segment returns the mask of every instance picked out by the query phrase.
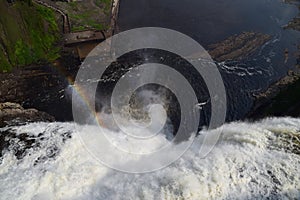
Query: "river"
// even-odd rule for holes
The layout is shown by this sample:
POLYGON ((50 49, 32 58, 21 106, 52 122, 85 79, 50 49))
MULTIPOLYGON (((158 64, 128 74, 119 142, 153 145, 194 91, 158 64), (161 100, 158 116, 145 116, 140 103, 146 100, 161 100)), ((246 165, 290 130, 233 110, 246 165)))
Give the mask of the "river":
MULTIPOLYGON (((172 129, 163 129, 146 145, 134 142, 123 129, 117 129, 114 123, 100 129, 118 149, 134 155, 137 157, 124 156, 120 158, 109 152, 97 155, 91 153, 89 143, 94 147, 102 147, 103 141, 99 139, 98 121, 94 120, 94 112, 91 124, 77 124, 73 122, 38 122, 0 128, 0 145, 2 150, 0 160, 0 199, 27 200, 51 200, 55 199, 76 200, 97 199, 101 200, 134 199, 238 199, 299 199, 300 161, 300 119, 286 117, 265 119, 257 122, 236 122, 226 123, 217 129, 209 130, 201 130, 191 146, 178 160, 165 168, 149 173, 138 173, 134 174, 121 172, 98 160, 97 156, 108 158, 110 164, 135 167, 132 163, 138 163, 144 168, 156 163, 152 160, 143 161, 144 153, 166 144, 175 149, 189 142, 172 143, 173 135, 172 129), (223 132, 220 139, 208 156, 201 158, 199 152, 206 136, 215 134, 216 130, 223 132)), ((252 93, 263 90, 271 83, 284 75, 288 70, 293 68, 295 61, 293 57, 285 64, 283 53, 286 48, 291 52, 296 51, 296 44, 299 44, 299 33, 281 28, 298 13, 296 7, 276 0, 228 0, 224 1, 198 0, 123 0, 120 6, 119 27, 121 31, 133 28, 147 26, 156 26, 174 29, 189 35, 205 47, 243 31, 257 31, 270 34, 272 39, 251 56, 243 60, 217 63, 226 85, 229 102, 229 112, 228 121, 243 118, 251 108, 253 102, 252 93)), ((129 54, 123 57, 126 65, 116 64, 114 69, 132 67, 131 60, 136 65, 144 61, 164 60, 175 68, 186 63, 174 61, 173 56, 163 51, 141 51, 136 54, 129 54)), ((143 94, 149 99, 158 99, 159 92, 155 94, 145 89, 143 94)), ((78 106, 85 104, 85 96, 77 90, 78 106)), ((113 117, 106 113, 98 114, 104 124, 113 117)), ((130 132, 136 132, 138 127, 129 125, 125 129, 130 132)), ((159 121, 161 116, 155 115, 159 121)), ((158 162, 164 162, 163 158, 158 162)))
POLYGON ((228 101, 228 121, 242 119, 252 108, 254 99, 252 93, 258 93, 264 90, 271 84, 287 74, 288 70, 295 69, 296 57, 292 56, 297 50, 297 46, 300 42, 300 36, 299 32, 292 30, 288 30, 283 28, 291 19, 297 16, 298 10, 296 5, 289 4, 279 0, 228 0, 224 1, 220 0, 215 1, 205 0, 184 0, 180 1, 164 0, 131 0, 120 2, 120 10, 118 22, 119 31, 124 31, 134 28, 152 26, 173 29, 181 32, 189 36, 198 42, 205 48, 212 44, 217 43, 233 35, 251 31, 264 33, 269 35, 273 38, 252 55, 242 60, 233 60, 217 64, 224 80, 227 91, 228 101), (288 61, 285 62, 284 52, 287 48, 290 54, 288 61))

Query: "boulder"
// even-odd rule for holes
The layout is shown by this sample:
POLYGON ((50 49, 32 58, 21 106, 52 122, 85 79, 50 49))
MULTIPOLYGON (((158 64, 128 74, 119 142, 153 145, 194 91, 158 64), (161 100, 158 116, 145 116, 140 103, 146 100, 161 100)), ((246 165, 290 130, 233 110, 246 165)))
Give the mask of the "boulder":
POLYGON ((39 111, 35 109, 25 109, 20 105, 16 103, 7 102, 5 103, 0 103, 0 127, 3 127, 9 125, 15 125, 22 124, 28 122, 41 122, 39 121, 46 122, 51 122, 55 120, 52 116, 44 112, 39 111))

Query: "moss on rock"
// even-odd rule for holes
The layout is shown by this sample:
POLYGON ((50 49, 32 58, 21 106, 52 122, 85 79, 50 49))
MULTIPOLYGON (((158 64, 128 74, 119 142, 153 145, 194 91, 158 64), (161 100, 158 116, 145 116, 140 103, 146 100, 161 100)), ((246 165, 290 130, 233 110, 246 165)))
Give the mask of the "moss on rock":
POLYGON ((9 71, 12 67, 28 65, 33 63, 46 62, 51 62, 59 57, 59 49, 56 45, 59 39, 59 29, 56 20, 55 12, 50 9, 36 4, 29 5, 28 3, 19 1, 12 5, 10 5, 5 1, 0 1, 0 11, 1 15, 0 20, 0 71, 9 71))

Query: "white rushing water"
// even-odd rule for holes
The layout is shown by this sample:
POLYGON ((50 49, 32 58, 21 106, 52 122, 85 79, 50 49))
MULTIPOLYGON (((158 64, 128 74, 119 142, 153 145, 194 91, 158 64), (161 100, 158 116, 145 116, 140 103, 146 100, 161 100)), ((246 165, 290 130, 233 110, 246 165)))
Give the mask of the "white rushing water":
MULTIPOLYGON (((300 119, 286 118, 272 118, 255 123, 237 122, 224 125, 221 139, 212 152, 204 160, 197 157, 200 146, 200 136, 196 139, 192 147, 177 161, 168 167, 152 173, 140 174, 129 174, 116 171, 98 163, 86 150, 74 128, 74 123, 33 123, 22 126, 12 127, 10 131, 19 135, 26 132, 31 138, 36 138, 37 145, 28 149, 21 159, 17 159, 14 152, 24 144, 16 138, 10 138, 12 144, 3 154, 0 169, 0 200, 10 199, 19 200, 33 199, 37 200, 44 199, 80 199, 84 200, 95 199, 209 199, 261 199, 269 197, 271 199, 300 199, 300 164, 299 145, 300 119), (62 139, 70 134, 71 138, 64 140, 62 139)), ((81 137, 85 137, 86 133, 93 131, 94 126, 82 126, 81 137)), ((210 134, 206 130, 200 134, 210 134)), ((163 141, 165 137, 161 137, 163 141)))

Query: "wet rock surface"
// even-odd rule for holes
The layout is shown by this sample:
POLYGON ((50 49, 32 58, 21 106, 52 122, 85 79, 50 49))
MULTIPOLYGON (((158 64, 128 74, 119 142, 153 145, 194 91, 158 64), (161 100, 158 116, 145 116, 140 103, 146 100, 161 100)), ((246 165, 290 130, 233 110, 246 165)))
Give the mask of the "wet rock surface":
POLYGON ((281 79, 268 88, 265 92, 261 93, 256 96, 256 100, 254 106, 252 110, 247 117, 251 119, 256 119, 273 116, 278 116, 276 117, 285 116, 300 117, 300 101, 299 103, 300 95, 300 76, 295 74, 293 75, 287 76, 281 79))
POLYGON ((55 120, 56 119, 52 116, 44 112, 39 111, 35 109, 25 109, 19 104, 7 102, 5 103, 0 103, 0 127, 3 127, 7 125, 14 125, 21 124, 27 122, 47 121, 50 122, 55 120))
POLYGON ((37 157, 33 158, 34 160, 34 165, 42 162, 46 162, 47 160, 55 158, 58 154, 60 150, 58 147, 66 141, 71 138, 71 132, 67 130, 55 123, 51 123, 41 129, 37 130, 37 134, 31 134, 30 130, 26 130, 26 127, 33 127, 38 125, 32 124, 24 125, 25 128, 18 130, 18 126, 7 126, 0 129, 0 165, 6 151, 10 151, 15 155, 17 159, 21 159, 32 154, 33 151, 38 151, 42 148, 47 150, 37 157))
MULTIPOLYGON (((295 56, 297 56, 297 62, 294 70, 292 71, 290 70, 287 75, 282 78, 273 84, 266 90, 258 94, 254 95, 256 99, 252 110, 247 117, 253 119, 261 118, 269 116, 285 116, 300 117, 300 81, 300 46, 298 43, 298 50, 295 56)), ((291 29, 296 31, 300 31, 300 11, 297 16, 292 19, 284 28, 287 29, 291 29)), ((287 0, 286 3, 294 4, 298 5, 299 12, 300 10, 300 0, 287 0)), ((288 52, 284 53, 288 56, 288 52)))
POLYGON ((67 121, 72 120, 71 103, 70 99, 65 90, 75 77, 80 62, 70 56, 64 56, 53 65, 49 64, 33 66, 29 66, 20 68, 14 68, 11 72, 5 73, 0 73, 0 103, 9 102, 17 103, 26 109, 33 108, 47 113, 55 117, 56 120, 63 121, 67 121))
MULTIPOLYGON (((300 13, 290 21, 284 28, 288 29, 292 29, 295 30, 300 31, 300 13)), ((286 2, 288 3, 297 5, 300 12, 300 0, 287 0, 286 2)))
MULTIPOLYGON (((56 65, 34 66, 22 68, 17 68, 9 73, 0 73, 0 102, 14 102, 18 103, 25 108, 34 108, 40 111, 43 111, 53 116, 59 121, 68 121, 72 119, 71 95, 65 91, 76 75, 80 62, 70 56, 63 56, 56 65)), ((249 32, 244 32, 240 34, 232 36, 218 43, 209 46, 209 52, 213 59, 219 62, 230 60, 242 60, 253 53, 272 37, 263 33, 249 32)), ((144 57, 137 54, 126 56, 126 59, 122 58, 118 59, 118 61, 111 65, 102 78, 101 84, 104 91, 98 92, 109 97, 111 90, 122 75, 132 68, 132 60, 138 64, 144 63, 144 57)), ((266 92, 257 96, 262 96, 254 110, 266 102, 272 97, 269 93, 274 95, 279 87, 284 88, 284 86, 295 81, 296 77, 287 77, 281 83, 277 83, 266 92)), ((154 62, 171 63, 175 60, 173 59, 158 57, 153 56, 154 62)), ((209 98, 204 95, 203 102, 209 98)), ((99 97, 104 102, 105 98, 99 97)), ((152 57, 150 52, 148 56, 152 57)))
POLYGON ((270 36, 266 34, 253 32, 244 32, 240 34, 232 36, 221 42, 216 44, 209 45, 209 53, 212 57, 215 60, 219 62, 229 60, 240 60, 250 55, 254 52, 262 45, 272 38, 270 36))

